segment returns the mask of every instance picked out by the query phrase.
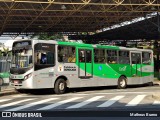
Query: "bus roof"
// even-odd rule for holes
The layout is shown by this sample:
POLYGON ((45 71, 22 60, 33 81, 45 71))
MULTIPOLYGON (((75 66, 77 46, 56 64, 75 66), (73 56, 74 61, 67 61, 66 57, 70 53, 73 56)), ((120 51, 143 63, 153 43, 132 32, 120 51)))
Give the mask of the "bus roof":
MULTIPOLYGON (((123 50, 139 51, 151 51, 153 50, 147 49, 142 49, 134 48, 130 48, 118 46, 107 45, 95 44, 88 44, 76 42, 64 41, 49 40, 33 40, 29 39, 32 41, 34 41, 34 43, 50 43, 62 45, 66 45, 75 46, 83 47, 98 48, 106 48, 110 49, 123 50)), ((18 41, 13 41, 16 42, 25 41, 27 40, 16 40, 18 41)))

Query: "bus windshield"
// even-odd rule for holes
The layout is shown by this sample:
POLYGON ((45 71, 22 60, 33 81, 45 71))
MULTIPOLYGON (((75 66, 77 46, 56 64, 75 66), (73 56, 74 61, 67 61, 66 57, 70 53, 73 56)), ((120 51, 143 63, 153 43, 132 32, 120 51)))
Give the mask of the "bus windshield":
POLYGON ((12 57, 12 68, 29 68, 33 66, 32 55, 32 49, 31 48, 29 49, 21 49, 13 50, 12 57))

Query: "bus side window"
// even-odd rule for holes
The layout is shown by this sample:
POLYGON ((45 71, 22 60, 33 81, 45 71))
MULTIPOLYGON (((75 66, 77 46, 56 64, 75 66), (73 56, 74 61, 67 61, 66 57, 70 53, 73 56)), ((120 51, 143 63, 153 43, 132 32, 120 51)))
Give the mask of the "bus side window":
POLYGON ((76 62, 76 55, 75 48, 72 48, 72 51, 70 55, 69 54, 68 62, 76 62))
POLYGON ((94 49, 94 62, 97 63, 105 63, 106 62, 105 55, 105 50, 103 49, 94 49))
POLYGON ((75 52, 76 54, 75 47, 67 46, 58 46, 58 62, 62 62, 67 63, 67 62, 72 63, 76 62, 76 57, 75 52))
POLYGON ((151 56, 150 58, 151 54, 150 52, 142 52, 142 63, 145 64, 151 64, 151 56))
POLYGON ((119 64, 130 64, 129 53, 129 51, 121 50, 119 52, 119 59, 118 60, 119 64))
POLYGON ((115 50, 107 50, 107 57, 108 63, 114 64, 117 63, 117 51, 115 50))

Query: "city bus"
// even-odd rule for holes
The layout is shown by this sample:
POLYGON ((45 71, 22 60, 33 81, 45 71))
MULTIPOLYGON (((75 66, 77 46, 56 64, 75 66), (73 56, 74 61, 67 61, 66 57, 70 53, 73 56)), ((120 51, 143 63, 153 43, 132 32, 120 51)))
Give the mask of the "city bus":
POLYGON ((6 60, 6 56, 1 56, 0 59, 0 86, 7 85, 9 85, 9 80, 10 72, 9 74, 10 68, 10 57, 7 62, 6 60))
POLYGON ((13 42, 12 53, 12 60, 10 72, 10 77, 11 85, 19 91, 29 89, 39 89, 52 88, 56 94, 62 94, 66 92, 66 88, 94 87, 99 86, 116 86, 121 89, 127 88, 127 85, 149 84, 151 85, 153 81, 154 71, 153 54, 152 50, 122 47, 105 45, 93 44, 88 44, 73 42, 69 42, 49 40, 21 40, 13 42))

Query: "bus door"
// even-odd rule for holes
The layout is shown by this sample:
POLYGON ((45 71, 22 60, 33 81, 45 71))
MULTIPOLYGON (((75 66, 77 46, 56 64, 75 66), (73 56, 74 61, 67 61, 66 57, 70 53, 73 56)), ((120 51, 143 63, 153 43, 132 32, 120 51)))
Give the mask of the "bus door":
POLYGON ((79 78, 85 78, 83 79, 87 78, 85 79, 93 77, 93 67, 92 54, 92 50, 90 49, 78 49, 78 66, 79 66, 78 70, 79 78))
POLYGON ((142 76, 142 70, 141 66, 142 62, 142 53, 140 52, 136 52, 134 51, 130 53, 131 58, 130 56, 131 59, 130 62, 131 60, 131 73, 132 77, 138 77, 142 76))

